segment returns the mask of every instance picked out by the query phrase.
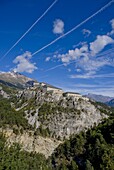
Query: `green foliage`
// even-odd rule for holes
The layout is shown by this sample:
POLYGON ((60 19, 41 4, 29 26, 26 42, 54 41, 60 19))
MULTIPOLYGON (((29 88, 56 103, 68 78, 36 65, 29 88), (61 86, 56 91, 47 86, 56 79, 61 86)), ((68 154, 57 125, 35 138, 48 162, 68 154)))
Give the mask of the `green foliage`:
POLYGON ((26 152, 27 151, 22 151, 20 150, 20 146, 17 144, 15 144, 9 148, 5 147, 5 139, 1 133, 0 136, 0 170, 51 170, 51 167, 42 154, 32 153, 34 152, 30 153, 26 152))
POLYGON ((35 136, 40 135, 44 137, 49 137, 50 136, 50 132, 48 128, 44 129, 41 124, 38 129, 34 132, 34 135, 37 135, 35 136))
POLYGON ((92 104, 98 109, 99 109, 100 112, 105 114, 110 115, 113 109, 114 108, 112 108, 105 104, 100 102, 94 102, 90 100, 91 104, 92 104))
POLYGON ((80 114, 80 110, 78 110, 75 108, 71 108, 65 107, 67 108, 57 105, 59 104, 53 103, 43 103, 39 110, 38 117, 39 115, 39 120, 42 122, 47 119, 48 119, 48 116, 52 114, 56 114, 67 113, 79 114, 78 115, 80 114))
POLYGON ((71 135, 70 140, 66 140, 65 143, 60 145, 55 151, 50 159, 51 159, 53 167, 54 170, 61 170, 61 168, 64 161, 65 168, 71 170, 73 169, 78 170, 76 169, 85 170, 114 170, 114 111, 111 116, 106 120, 93 129, 89 130, 85 133, 83 132, 78 135, 72 136, 71 135))
POLYGON ((21 126, 25 129, 26 129, 30 128, 30 124, 29 126, 28 123, 26 119, 23 117, 25 116, 23 111, 16 111, 11 107, 10 102, 9 100, 1 98, 0 101, 0 127, 4 127, 2 126, 8 125, 12 127, 15 125, 19 127, 20 126, 21 126))
POLYGON ((86 160, 86 163, 85 167, 86 165, 85 170, 94 170, 94 169, 89 160, 86 160))
POLYGON ((79 170, 78 166, 74 160, 72 160, 71 163, 71 170, 79 170))
MULTIPOLYGON (((8 94, 12 95, 13 94, 14 95, 17 91, 16 87, 12 86, 11 88, 9 85, 6 85, 2 83, 0 83, 1 88, 2 86, 3 91, 4 91, 8 94)), ((6 82, 6 84, 7 84, 7 83, 6 82)))
POLYGON ((40 107, 39 112, 39 116, 43 116, 47 114, 47 115, 52 113, 52 109, 51 104, 45 103, 40 107))

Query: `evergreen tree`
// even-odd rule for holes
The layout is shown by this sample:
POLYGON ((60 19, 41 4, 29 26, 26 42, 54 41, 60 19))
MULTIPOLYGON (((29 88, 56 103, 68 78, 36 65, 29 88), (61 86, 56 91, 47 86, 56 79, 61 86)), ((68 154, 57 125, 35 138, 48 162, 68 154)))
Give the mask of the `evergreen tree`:
POLYGON ((94 169, 92 165, 89 160, 86 160, 86 165, 85 170, 94 170, 94 169))

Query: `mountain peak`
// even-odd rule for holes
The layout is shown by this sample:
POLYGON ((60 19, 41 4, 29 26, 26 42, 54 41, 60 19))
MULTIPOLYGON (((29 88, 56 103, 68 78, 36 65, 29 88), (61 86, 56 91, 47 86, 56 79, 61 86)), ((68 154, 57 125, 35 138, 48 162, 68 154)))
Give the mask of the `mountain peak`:
POLYGON ((34 80, 23 75, 17 72, 13 71, 8 71, 10 72, 0 72, 0 82, 7 83, 9 83, 17 87, 23 87, 21 88, 26 87, 27 82, 30 81, 37 81, 35 80, 34 80))
POLYGON ((96 101, 100 102, 105 103, 113 99, 114 97, 107 96, 101 95, 91 93, 87 93, 89 94, 85 96, 96 101))

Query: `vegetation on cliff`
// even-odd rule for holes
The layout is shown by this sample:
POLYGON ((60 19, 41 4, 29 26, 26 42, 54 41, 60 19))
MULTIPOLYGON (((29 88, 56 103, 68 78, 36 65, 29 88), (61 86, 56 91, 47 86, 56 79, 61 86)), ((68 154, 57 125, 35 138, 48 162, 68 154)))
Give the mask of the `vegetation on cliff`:
POLYGON ((22 127, 23 129, 27 129, 31 128, 29 124, 28 125, 28 121, 25 119, 25 115, 23 111, 15 111, 15 109, 11 107, 10 101, 7 99, 5 99, 0 96, 0 127, 4 127, 8 125, 11 127, 14 127, 16 125, 18 127, 22 127))
POLYGON ((99 170, 113 170, 114 168, 114 112, 113 112, 109 119, 106 120, 100 124, 96 127, 86 132, 82 132, 78 135, 72 136, 71 135, 70 140, 66 140, 64 144, 61 145, 56 149, 51 158, 52 165, 54 170, 99 170))
POLYGON ((51 167, 47 161, 44 155, 36 153, 31 152, 31 153, 24 151, 22 151, 20 146, 17 144, 15 144, 9 148, 5 146, 5 143, 6 141, 3 135, 4 134, 0 134, 0 170, 51 170, 51 167))

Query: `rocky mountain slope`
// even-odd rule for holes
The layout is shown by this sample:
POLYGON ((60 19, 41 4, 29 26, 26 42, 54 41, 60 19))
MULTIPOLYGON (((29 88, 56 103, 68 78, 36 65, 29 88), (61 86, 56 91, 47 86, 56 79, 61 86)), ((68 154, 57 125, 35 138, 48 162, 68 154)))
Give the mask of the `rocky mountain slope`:
POLYGON ((106 96, 100 95, 90 93, 87 95, 85 96, 87 97, 98 102, 105 103, 106 103, 113 99, 113 97, 106 96))
POLYGON ((79 133, 81 131, 86 130, 91 127, 101 122, 103 118, 107 118, 108 117, 105 113, 107 112, 106 109, 104 113, 102 111, 101 106, 97 107, 90 101, 86 101, 83 97, 78 99, 74 97, 66 97, 62 96, 58 99, 56 94, 52 94, 48 92, 44 93, 38 88, 34 90, 27 90, 29 89, 19 92, 18 99, 16 103, 15 107, 20 107, 15 109, 19 110, 23 110, 24 111, 29 124, 33 126, 37 130, 40 128, 47 131, 50 135, 51 136, 62 139, 67 138, 71 135, 79 133), (20 105, 21 107, 18 106, 20 105))
POLYGON ((96 127, 89 129, 86 133, 84 132, 79 133, 81 134, 71 136, 69 140, 67 140, 56 149, 52 155, 50 161, 51 159, 53 170, 65 170, 63 169, 72 170, 113 170, 114 168, 114 111, 111 116, 96 127))
POLYGON ((5 129, 1 128, 0 131, 1 132, 4 134, 7 139, 7 143, 8 147, 12 146, 15 143, 19 143, 21 146, 23 150, 30 152, 34 152, 43 154, 47 159, 54 151, 54 149, 58 147, 58 145, 62 143, 62 142, 52 138, 47 137, 45 138, 41 136, 35 136, 33 131, 23 131, 23 134, 19 133, 21 134, 15 134, 13 131, 13 129, 7 128, 5 129))
MULTIPOLYGON (((35 151, 41 153, 43 153, 46 157, 50 156, 55 149, 61 142, 63 143, 65 139, 69 139, 70 135, 78 134, 82 131, 86 131, 94 126, 98 125, 105 118, 107 119, 110 112, 110 108, 101 105, 82 96, 78 97, 70 96, 65 96, 64 93, 60 95, 51 91, 43 91, 43 86, 37 87, 32 87, 26 88, 22 90, 6 85, 1 83, 2 90, 9 96, 4 99, 4 95, 1 95, 0 106, 0 117, 2 117, 1 122, 1 130, 6 136, 8 145, 10 146, 15 142, 20 144, 24 150, 31 152, 31 151, 35 151)), ((26 79, 27 81, 30 79, 26 79)))
POLYGON ((105 103, 109 106, 114 107, 114 99, 111 100, 105 103))
POLYGON ((0 72, 0 82, 9 86, 21 88, 24 88, 28 86, 30 81, 36 81, 23 75, 19 73, 15 72, 11 71, 13 72, 0 72))

